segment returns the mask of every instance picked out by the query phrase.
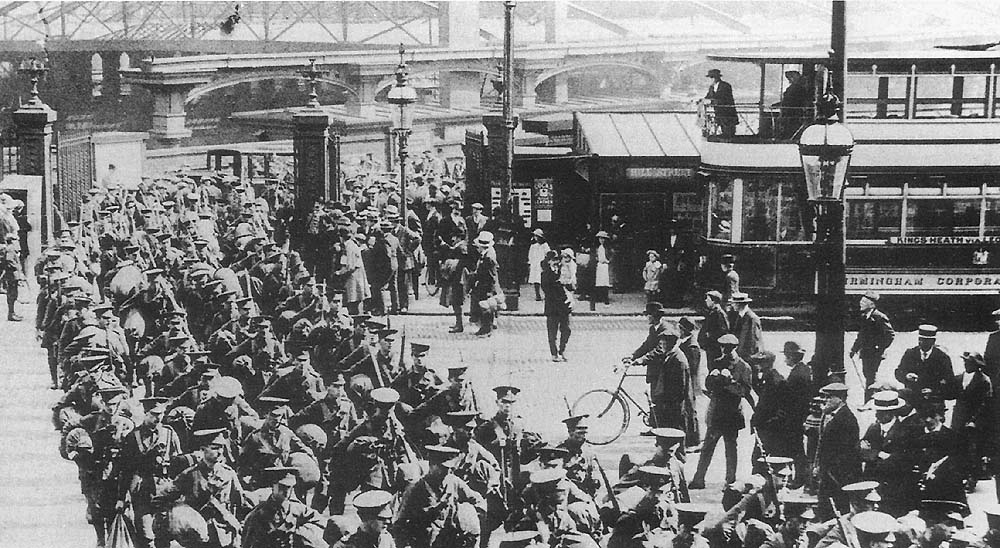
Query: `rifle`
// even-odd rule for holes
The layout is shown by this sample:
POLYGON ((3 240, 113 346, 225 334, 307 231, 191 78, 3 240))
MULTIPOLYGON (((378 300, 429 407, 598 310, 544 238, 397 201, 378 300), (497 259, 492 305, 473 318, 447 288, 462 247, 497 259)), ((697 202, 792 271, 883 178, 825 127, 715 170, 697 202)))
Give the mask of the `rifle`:
POLYGON ((594 461, 596 463, 606 489, 613 508, 617 514, 621 515, 621 509, 619 501, 617 499, 605 470, 598 459, 595 457, 594 461))
POLYGON ((404 324, 402 329, 402 333, 400 345, 398 365, 398 370, 401 374, 404 370, 405 365, 404 363, 404 359, 406 347, 406 324, 404 324))
POLYGON ((853 525, 849 525, 845 518, 838 509, 834 500, 830 497, 829 502, 833 510, 835 517, 843 535, 848 548, 861 548, 860 542, 857 536, 857 532, 853 525))

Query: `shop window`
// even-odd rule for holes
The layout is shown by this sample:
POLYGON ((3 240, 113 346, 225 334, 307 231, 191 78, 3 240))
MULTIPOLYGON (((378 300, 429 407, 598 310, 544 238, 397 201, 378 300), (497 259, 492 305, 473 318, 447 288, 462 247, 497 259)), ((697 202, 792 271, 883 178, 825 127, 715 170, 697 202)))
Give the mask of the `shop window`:
POLYGON ((902 205, 901 201, 893 200, 848 200, 847 236, 848 240, 883 240, 900 235, 902 205))
POLYGON ((907 204, 907 236, 936 235, 979 236, 981 200, 922 200, 910 199, 907 204))
POLYGON ((710 186, 710 230, 709 237, 730 241, 732 236, 733 185, 731 181, 725 181, 715 180, 710 186))
POLYGON ((808 235, 812 233, 812 210, 796 181, 786 180, 781 183, 781 211, 779 241, 804 241, 810 239, 808 235))
POLYGON ((743 241, 776 241, 776 235, 778 212, 778 184, 771 180, 759 179, 755 180, 748 180, 744 185, 744 202, 743 241))

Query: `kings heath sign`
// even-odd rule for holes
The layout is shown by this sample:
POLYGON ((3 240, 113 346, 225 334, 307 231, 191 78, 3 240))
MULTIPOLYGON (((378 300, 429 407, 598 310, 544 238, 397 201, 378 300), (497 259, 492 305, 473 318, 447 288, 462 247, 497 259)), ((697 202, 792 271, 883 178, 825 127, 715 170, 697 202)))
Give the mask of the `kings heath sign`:
POLYGON ((904 273, 888 272, 848 272, 846 276, 846 292, 852 294, 862 294, 869 290, 887 294, 1000 294, 1000 273, 968 272, 908 272, 904 273))

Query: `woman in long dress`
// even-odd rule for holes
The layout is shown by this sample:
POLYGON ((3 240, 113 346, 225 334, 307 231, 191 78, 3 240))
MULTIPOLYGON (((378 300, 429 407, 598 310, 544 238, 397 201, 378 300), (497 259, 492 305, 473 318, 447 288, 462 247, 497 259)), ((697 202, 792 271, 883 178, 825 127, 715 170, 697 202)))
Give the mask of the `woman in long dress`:
POLYGON ((542 264, 547 254, 551 250, 549 245, 546 241, 542 229, 534 229, 532 236, 532 242, 528 251, 528 283, 534 286, 536 302, 542 300, 541 288, 542 264))
POLYGON ((595 278, 594 282, 595 292, 594 301, 610 305, 610 301, 609 297, 611 285, 610 276, 610 271, 611 251, 608 245, 611 236, 603 230, 596 233, 597 245, 594 251, 595 271, 595 278))

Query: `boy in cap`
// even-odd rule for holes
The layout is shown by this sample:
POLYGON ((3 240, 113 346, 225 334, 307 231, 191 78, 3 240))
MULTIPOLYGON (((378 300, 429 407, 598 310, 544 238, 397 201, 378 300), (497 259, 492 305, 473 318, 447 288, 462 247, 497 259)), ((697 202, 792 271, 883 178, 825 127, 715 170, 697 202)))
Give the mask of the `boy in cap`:
POLYGON ((293 490, 297 482, 296 469, 292 467, 277 466, 267 468, 263 470, 267 483, 271 485, 271 492, 269 497, 256 506, 247 516, 244 523, 242 548, 269 548, 283 546, 323 546, 323 523, 319 514, 295 498, 293 490))
POLYGON ((881 311, 877 309, 877 304, 880 298, 879 294, 873 291, 868 291, 859 300, 859 310, 861 317, 861 321, 858 327, 858 334, 850 350, 850 357, 860 356, 866 388, 866 399, 870 397, 873 390, 869 388, 875 383, 877 373, 884 356, 885 352, 894 340, 894 331, 888 317, 881 311))

